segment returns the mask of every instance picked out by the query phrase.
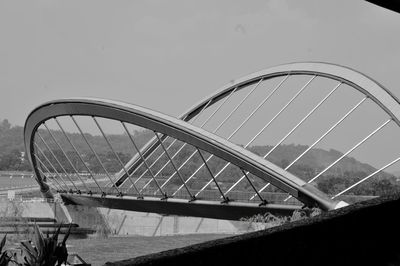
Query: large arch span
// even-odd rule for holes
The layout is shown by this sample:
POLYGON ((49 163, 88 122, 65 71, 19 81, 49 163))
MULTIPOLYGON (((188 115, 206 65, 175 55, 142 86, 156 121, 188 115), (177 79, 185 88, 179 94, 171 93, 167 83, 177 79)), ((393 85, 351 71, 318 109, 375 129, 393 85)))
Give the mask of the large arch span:
MULTIPOLYGON (((178 119, 136 105, 101 99, 68 99, 52 101, 41 105, 31 112, 25 123, 25 146, 43 193, 51 196, 49 184, 67 200, 75 203, 141 211, 215 218, 235 219, 266 211, 286 213, 305 206, 316 206, 324 210, 330 210, 346 205, 344 196, 373 177, 384 173, 385 169, 395 164, 400 158, 396 158, 381 166, 368 168, 369 172, 333 195, 327 195, 319 190, 315 182, 322 179, 362 146, 369 142, 389 126, 397 129, 400 124, 400 108, 398 99, 380 84, 359 72, 341 66, 323 63, 294 63, 275 67, 255 73, 230 83, 192 107, 178 119), (381 121, 359 140, 310 177, 298 176, 293 170, 294 166, 316 149, 321 142, 338 129, 343 122, 351 118, 367 102, 380 113, 381 121), (285 165, 278 165, 272 162, 273 156, 295 132, 301 130, 306 122, 315 116, 322 109, 335 97, 342 93, 349 99, 356 99, 355 104, 333 110, 338 114, 332 122, 328 121, 325 130, 315 136, 310 144, 285 165), (303 114, 295 121, 283 120, 292 123, 285 132, 280 132, 276 143, 267 148, 265 156, 251 149, 262 135, 277 123, 306 93, 319 96, 306 96, 296 114, 303 114), (111 159, 102 157, 91 140, 92 136, 84 132, 78 118, 90 119, 100 133, 120 169, 112 173, 108 164, 111 159), (106 133, 101 123, 105 118, 121 128, 127 143, 134 151, 131 160, 124 161, 111 142, 112 135, 106 133), (88 147, 85 152, 80 151, 75 136, 63 127, 62 122, 67 119, 88 147), (135 126, 153 135, 150 140, 139 145, 134 132, 128 126, 135 126), (289 95, 287 100, 274 98, 281 91, 287 91, 281 95, 289 95), (250 137, 250 141, 234 140, 239 134, 250 137), (93 170, 93 160, 102 172, 102 176, 93 170), (257 93, 265 93, 263 98, 255 97, 252 102, 251 97, 257 93), (277 111, 264 113, 267 107, 276 107, 277 111), (330 86, 328 93, 323 95, 323 89, 330 86), (251 125, 257 114, 260 119, 251 125), (92 162, 87 161, 90 153, 92 162)), ((357 126, 349 131, 354 133, 364 125, 357 126)), ((274 134, 268 133, 267 140, 273 139, 274 134)))

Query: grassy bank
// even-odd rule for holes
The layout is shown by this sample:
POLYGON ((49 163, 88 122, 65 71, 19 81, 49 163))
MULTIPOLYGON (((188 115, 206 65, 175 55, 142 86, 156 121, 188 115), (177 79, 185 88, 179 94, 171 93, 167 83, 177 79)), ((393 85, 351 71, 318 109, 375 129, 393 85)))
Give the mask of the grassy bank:
POLYGON ((87 262, 92 264, 93 266, 102 265, 107 261, 114 261, 131 258, 139 256, 185 246, 202 242, 230 236, 231 235, 217 234, 205 234, 203 235, 189 235, 171 236, 149 237, 140 236, 130 237, 113 237, 105 239, 97 238, 79 239, 81 240, 75 239, 68 240, 67 245, 69 253, 77 253, 87 262))

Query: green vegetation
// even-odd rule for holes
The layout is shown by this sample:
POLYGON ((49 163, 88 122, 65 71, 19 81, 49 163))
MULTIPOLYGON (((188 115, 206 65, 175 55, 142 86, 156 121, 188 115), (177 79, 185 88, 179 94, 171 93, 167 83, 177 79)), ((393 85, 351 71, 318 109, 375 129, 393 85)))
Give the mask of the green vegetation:
MULTIPOLYGON (((86 166, 82 164, 78 156, 68 142, 61 131, 51 131, 72 162, 73 168, 65 156, 58 148, 47 131, 39 130, 40 134, 52 150, 67 172, 74 173, 74 168, 81 172, 87 172, 87 166, 93 173, 104 173, 102 167, 80 134, 74 133, 67 133, 86 163, 86 166)), ((367 164, 362 163, 351 157, 345 157, 316 181, 314 185, 327 194, 334 194, 340 191, 376 170, 375 168, 367 164)), ((19 126, 12 126, 6 119, 0 123, 0 170, 17 170, 21 171, 30 169, 26 155, 23 156, 23 128, 19 126)), ((308 181, 333 161, 340 157, 342 153, 332 149, 328 151, 315 148, 309 151, 296 164, 289 168, 290 172, 306 181, 308 181)), ((393 175, 383 172, 378 174, 371 180, 350 191, 351 194, 360 195, 382 195, 392 193, 400 190, 399 183, 393 175)), ((121 167, 118 161, 101 136, 86 133, 85 136, 93 147, 108 172, 113 173, 120 171, 121 167)), ((273 163, 284 168, 299 155, 309 147, 307 145, 279 145, 268 159, 273 163)), ((125 134, 120 135, 107 135, 123 164, 127 162, 136 152, 130 142, 129 137, 125 134)), ((242 172, 235 166, 229 165, 219 177, 222 188, 230 187, 236 180, 242 176, 242 172)), ((196 175, 188 186, 194 189, 201 188, 210 178, 207 169, 203 167, 196 175)), ((185 176, 190 176, 202 163, 201 157, 197 154, 179 171, 185 176)), ((152 132, 145 130, 132 132, 137 145, 141 147, 154 136, 152 132)), ((192 146, 186 145, 174 159, 175 165, 180 165, 196 150, 192 146)), ((209 163, 211 170, 215 173, 224 167, 225 161, 214 157, 209 163)), ((263 146, 253 146, 247 149, 263 157, 273 146, 265 145, 263 146)), ((62 173, 63 171, 50 152, 39 142, 45 155, 51 162, 58 172, 62 173)), ((171 164, 167 164, 159 177, 169 176, 175 172, 171 164)), ((159 169, 169 161, 165 155, 155 164, 153 169, 159 169)), ((235 189, 239 191, 250 190, 250 185, 246 182, 241 182, 235 189)), ((175 154, 184 143, 178 142, 169 149, 170 154, 175 154)), ((162 152, 159 148, 147 162, 151 165, 162 152)), ((181 185, 179 178, 176 174, 169 184, 174 185, 181 185)), ((39 154, 40 159, 45 163, 47 168, 54 171, 43 155, 39 154)), ((259 179, 250 175, 256 187, 263 185, 259 179)), ((138 176, 147 169, 143 165, 135 172, 138 176)), ((269 185, 267 192, 279 192, 277 188, 269 185)), ((210 155, 203 151, 203 155, 206 159, 210 155)), ((169 146, 170 140, 165 145, 169 146)))
POLYGON ((24 151, 23 138, 23 128, 19 126, 12 127, 8 120, 4 119, 0 124, 0 171, 5 170, 16 170, 23 171, 30 170, 30 167, 28 161, 25 156, 21 155, 24 151))
POLYGON ((230 236, 227 234, 192 234, 188 235, 153 236, 155 237, 135 235, 137 236, 119 236, 108 238, 106 242, 101 238, 73 239, 68 240, 68 243, 72 246, 67 249, 70 252, 84 255, 84 259, 91 263, 94 266, 104 265, 106 261, 115 261, 124 259, 128 259, 149 254, 187 246, 230 236))
POLYGON ((8 250, 2 251, 5 245, 7 235, 4 236, 0 244, 0 266, 14 265, 23 266, 59 266, 66 263, 68 256, 66 245, 66 242, 70 233, 71 225, 69 228, 62 241, 58 243, 58 238, 61 226, 59 226, 56 232, 50 237, 44 237, 37 224, 35 224, 34 230, 35 228, 34 243, 31 241, 22 241, 20 244, 20 254, 8 250))
POLYGON ((241 219, 241 221, 249 222, 252 227, 256 230, 260 230, 267 229, 273 227, 282 225, 287 223, 304 219, 317 216, 323 212, 318 208, 302 208, 304 209, 294 211, 291 216, 281 216, 283 217, 276 216, 270 213, 260 214, 255 215, 251 217, 246 217, 241 219))
MULTIPOLYGON (((351 192, 351 194, 356 195, 365 195, 376 196, 387 195, 395 193, 400 191, 400 185, 396 178, 390 175, 378 178, 374 178, 365 182, 354 188, 351 192)), ((327 175, 323 176, 317 183, 318 189, 325 193, 333 195, 338 193, 369 174, 362 172, 345 172, 342 176, 327 175)))
POLYGON ((1 242, 0 243, 0 266, 4 266, 8 265, 12 258, 12 256, 8 250, 4 250, 3 252, 3 248, 4 248, 6 243, 6 239, 7 235, 4 235, 4 236, 1 242))

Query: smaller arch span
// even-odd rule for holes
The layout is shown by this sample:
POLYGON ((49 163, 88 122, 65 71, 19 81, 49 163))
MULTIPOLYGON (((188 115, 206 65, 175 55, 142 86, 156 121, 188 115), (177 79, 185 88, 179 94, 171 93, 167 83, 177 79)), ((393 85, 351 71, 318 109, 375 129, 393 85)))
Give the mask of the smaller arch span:
POLYGON ((46 186, 43 180, 36 154, 38 151, 35 145, 35 134, 40 126, 49 120, 64 116, 78 116, 99 117, 139 126, 164 135, 177 139, 218 157, 258 177, 263 180, 271 183, 298 199, 306 205, 317 206, 325 210, 333 209, 337 207, 339 202, 330 199, 320 192, 302 180, 283 170, 269 162, 262 159, 250 152, 224 139, 197 127, 191 125, 181 120, 138 106, 130 104, 107 100, 97 99, 68 99, 53 101, 43 104, 31 112, 27 119, 24 132, 25 138, 25 145, 28 152, 28 156, 33 166, 42 190, 46 190, 46 186))

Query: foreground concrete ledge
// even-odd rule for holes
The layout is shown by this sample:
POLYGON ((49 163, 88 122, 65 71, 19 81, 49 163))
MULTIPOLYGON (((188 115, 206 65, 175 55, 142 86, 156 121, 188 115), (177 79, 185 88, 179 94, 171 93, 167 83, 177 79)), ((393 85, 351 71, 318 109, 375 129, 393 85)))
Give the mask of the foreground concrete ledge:
POLYGON ((400 265, 400 193, 393 195, 374 199, 329 212, 316 217, 291 223, 261 231, 210 241, 198 244, 115 262, 106 262, 106 266, 150 265, 268 265, 400 265))

